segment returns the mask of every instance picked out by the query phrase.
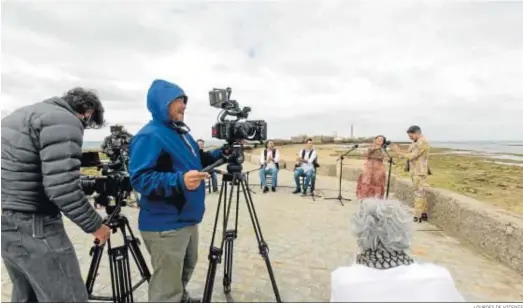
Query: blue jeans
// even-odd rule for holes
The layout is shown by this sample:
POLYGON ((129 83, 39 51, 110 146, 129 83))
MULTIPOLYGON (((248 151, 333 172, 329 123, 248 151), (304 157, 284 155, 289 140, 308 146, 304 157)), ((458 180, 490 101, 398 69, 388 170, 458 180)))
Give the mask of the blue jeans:
POLYGON ((304 191, 308 188, 312 178, 314 174, 314 169, 309 169, 306 173, 303 168, 297 168, 294 172, 294 177, 296 185, 297 190, 300 190, 300 176, 305 176, 304 185, 303 189, 304 191))
POLYGON ((88 302, 88 296, 74 247, 65 230, 61 215, 49 216, 20 212, 4 211, 1 216, 1 256, 13 285, 11 296, 11 302, 88 302))
POLYGON ((266 187, 267 186, 266 179, 266 175, 272 175, 272 187, 277 187, 278 169, 276 168, 263 168, 261 169, 260 170, 260 180, 262 187, 266 187))
POLYGON ((211 175, 211 181, 212 189, 215 190, 217 189, 217 176, 215 172, 212 172, 211 175))

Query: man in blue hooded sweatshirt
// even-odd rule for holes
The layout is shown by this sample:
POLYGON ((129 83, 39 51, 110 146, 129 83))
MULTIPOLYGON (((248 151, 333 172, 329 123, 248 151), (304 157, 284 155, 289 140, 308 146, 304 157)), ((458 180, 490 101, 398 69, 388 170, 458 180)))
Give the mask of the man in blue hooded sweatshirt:
MULTIPOLYGON (((198 302, 187 295, 186 288, 197 262, 198 248, 198 225, 202 220, 205 209, 205 187, 201 182, 210 175, 197 171, 202 169, 198 145, 188 133, 189 129, 183 124, 184 114, 188 98, 180 87, 175 84, 162 80, 155 80, 149 88, 147 96, 147 107, 153 119, 138 132, 131 142, 129 170, 132 187, 141 194, 138 224, 146 247, 151 257, 153 272, 149 285, 149 302, 198 302)), ((219 150, 210 154, 216 159, 221 155, 219 150)))

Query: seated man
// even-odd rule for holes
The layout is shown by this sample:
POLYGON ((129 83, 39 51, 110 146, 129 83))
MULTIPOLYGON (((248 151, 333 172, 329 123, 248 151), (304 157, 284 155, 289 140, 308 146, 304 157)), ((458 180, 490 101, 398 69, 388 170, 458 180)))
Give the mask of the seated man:
POLYGON ((269 191, 266 181, 266 174, 272 175, 272 192, 276 192, 277 183, 277 179, 279 168, 279 151, 274 147, 274 143, 272 140, 268 140, 266 145, 266 149, 261 153, 260 158, 261 169, 260 170, 260 181, 263 188, 263 192, 265 193, 269 191))
POLYGON ((296 185, 296 189, 292 194, 297 194, 303 191, 303 195, 306 195, 308 188, 315 171, 315 166, 317 158, 317 155, 313 147, 313 142, 310 138, 306 140, 306 148, 301 150, 298 154, 294 175, 296 185), (303 189, 300 187, 300 176, 305 176, 304 185, 303 189))
POLYGON ((405 252, 410 249, 412 233, 411 229, 412 225, 410 216, 398 201, 379 199, 364 199, 360 204, 358 213, 353 217, 352 226, 360 250, 353 265, 348 267, 339 267, 331 275, 331 302, 464 302, 463 297, 458 291, 448 270, 441 266, 428 263, 418 263, 405 252))
MULTIPOLYGON (((204 151, 205 145, 204 140, 198 138, 197 142, 199 147, 200 157, 202 164, 202 165, 206 166, 212 164, 212 162, 205 161, 209 159, 208 156, 207 152, 204 151)), ((213 192, 217 192, 218 191, 217 182, 217 178, 216 171, 215 173, 214 171, 210 173, 212 190, 213 192)), ((213 160, 212 157, 211 160, 213 160)))

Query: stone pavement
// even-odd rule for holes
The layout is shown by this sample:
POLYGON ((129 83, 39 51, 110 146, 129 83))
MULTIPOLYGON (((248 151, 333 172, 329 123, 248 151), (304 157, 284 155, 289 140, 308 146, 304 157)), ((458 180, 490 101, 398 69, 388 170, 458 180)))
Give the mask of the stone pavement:
MULTIPOLYGON (((287 302, 327 302, 330 296, 330 274, 336 267, 350 264, 357 251, 355 240, 350 233, 349 219, 357 208, 356 201, 348 202, 343 206, 336 200, 312 199, 291 194, 292 187, 280 187, 276 193, 261 194, 259 186, 255 185, 250 188, 257 193, 252 195, 264 237, 270 248, 270 257, 282 299, 287 302)), ((523 301, 523 277, 506 267, 480 254, 429 224, 415 225, 412 254, 420 262, 433 262, 445 266, 451 273, 460 291, 468 301, 523 301)), ((233 300, 239 302, 270 302, 275 300, 265 264, 258 252, 257 244, 244 199, 240 197, 239 235, 235 243, 232 293, 233 300)), ((219 194, 211 194, 207 199, 207 209, 204 221, 200 227, 200 256, 197 268, 189 286, 191 294, 200 296, 203 290, 208 264, 209 245, 219 194)), ((85 277, 91 260, 88 254, 93 239, 70 222, 66 221, 68 232, 75 246, 85 277)), ((94 294, 101 295, 110 295, 110 283, 107 260, 104 255, 94 294)), ((337 178, 318 176, 317 185, 319 194, 325 196, 337 196, 337 178)), ((213 301, 226 301, 222 286, 223 263, 218 265, 213 297, 213 301)), ((2 301, 9 301, 11 289, 9 278, 2 264, 2 301)), ((128 217, 137 237, 137 209, 125 208, 124 212, 128 217)), ((279 185, 293 186, 292 174, 288 171, 280 171, 279 185)), ((355 183, 343 181, 343 197, 354 198, 355 183)), ((135 301, 147 301, 147 285, 143 284, 135 293, 135 301)), ((138 280, 136 267, 131 263, 134 283, 138 280)), ((255 171, 251 176, 251 183, 259 183, 258 175, 255 171)), ((113 234, 113 244, 121 242, 120 234, 113 234)), ((245 171, 256 166, 245 163, 245 171)), ((144 246, 142 250, 149 263, 149 258, 144 246)))

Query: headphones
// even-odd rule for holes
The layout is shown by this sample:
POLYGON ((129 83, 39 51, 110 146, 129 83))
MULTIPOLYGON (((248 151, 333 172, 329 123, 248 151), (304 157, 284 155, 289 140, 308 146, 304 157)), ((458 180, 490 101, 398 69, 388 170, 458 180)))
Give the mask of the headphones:
POLYGON ((182 134, 186 134, 190 132, 190 128, 182 121, 172 121, 171 125, 178 133, 182 134))

